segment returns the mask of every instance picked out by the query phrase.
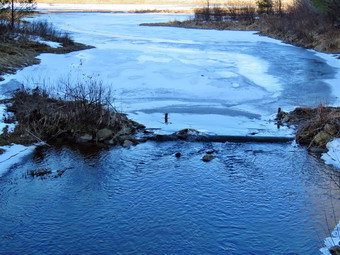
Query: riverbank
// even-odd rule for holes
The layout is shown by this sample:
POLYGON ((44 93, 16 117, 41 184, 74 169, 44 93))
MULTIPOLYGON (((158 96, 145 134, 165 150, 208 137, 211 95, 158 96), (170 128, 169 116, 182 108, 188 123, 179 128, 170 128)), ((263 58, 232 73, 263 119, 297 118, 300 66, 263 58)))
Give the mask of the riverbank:
POLYGON ((261 19, 252 23, 239 21, 236 22, 232 21, 225 22, 209 21, 201 21, 193 19, 182 21, 173 21, 162 23, 145 23, 140 26, 157 26, 176 27, 194 29, 204 29, 227 30, 250 31, 258 31, 258 34, 281 40, 286 43, 301 47, 312 49, 323 53, 340 54, 340 30, 327 31, 323 31, 316 33, 313 31, 307 32, 314 36, 308 37, 302 36, 292 31, 284 32, 270 28, 268 25, 270 21, 261 19))
POLYGON ((0 82, 3 78, 1 76, 8 74, 14 74, 16 71, 28 66, 37 64, 41 63, 37 56, 43 53, 65 54, 70 52, 93 48, 92 46, 86 45, 72 41, 65 43, 57 43, 49 41, 45 41, 40 39, 36 40, 33 40, 29 37, 24 36, 14 39, 8 38, 0 42, 0 82))

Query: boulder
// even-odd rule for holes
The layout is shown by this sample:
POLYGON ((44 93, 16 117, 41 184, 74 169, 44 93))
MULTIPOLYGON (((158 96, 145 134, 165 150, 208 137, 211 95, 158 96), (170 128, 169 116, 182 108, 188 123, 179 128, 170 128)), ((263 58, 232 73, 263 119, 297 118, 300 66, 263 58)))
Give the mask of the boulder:
POLYGON ((199 135, 199 131, 198 131, 194 129, 183 129, 179 131, 178 131, 172 134, 175 136, 177 136, 178 139, 185 140, 189 138, 194 138, 198 136, 199 135))
POLYGON ((287 113, 287 116, 286 114, 282 120, 281 119, 282 123, 286 123, 290 121, 290 117, 287 113))
POLYGON ((112 138, 113 134, 113 131, 112 130, 107 128, 102 128, 104 129, 101 129, 97 132, 96 136, 96 140, 99 141, 104 141, 104 140, 112 138))
POLYGON ((213 158, 214 160, 214 157, 216 157, 211 154, 207 154, 202 157, 202 161, 206 162, 210 162, 213 158))
POLYGON ((313 145, 317 147, 324 147, 333 137, 331 135, 324 131, 320 131, 313 139, 313 145))
POLYGON ((339 245, 335 245, 337 246, 334 246, 330 248, 329 247, 329 252, 333 255, 340 255, 340 246, 339 245))
POLYGON ((77 142, 79 143, 83 143, 91 141, 93 138, 94 137, 90 134, 85 134, 77 138, 77 142))
POLYGON ((128 135, 132 134, 134 130, 128 126, 123 126, 116 134, 116 136, 128 135))

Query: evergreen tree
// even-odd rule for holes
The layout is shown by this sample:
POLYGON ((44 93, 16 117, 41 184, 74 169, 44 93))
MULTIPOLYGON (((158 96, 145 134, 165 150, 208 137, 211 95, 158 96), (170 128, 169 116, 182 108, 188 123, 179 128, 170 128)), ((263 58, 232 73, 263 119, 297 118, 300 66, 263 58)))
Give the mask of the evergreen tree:
POLYGON ((273 5, 272 0, 257 0, 257 3, 256 1, 258 8, 259 15, 260 14, 266 13, 268 14, 272 12, 273 10, 273 5))

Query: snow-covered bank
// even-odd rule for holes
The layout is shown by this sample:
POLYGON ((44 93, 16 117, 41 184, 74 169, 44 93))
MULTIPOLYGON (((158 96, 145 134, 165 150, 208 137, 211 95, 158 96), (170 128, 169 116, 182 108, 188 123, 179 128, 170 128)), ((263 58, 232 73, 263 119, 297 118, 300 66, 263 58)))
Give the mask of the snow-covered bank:
POLYGON ((7 146, 3 146, 0 148, 4 150, 3 154, 0 155, 0 177, 8 171, 13 165, 22 161, 24 157, 28 156, 31 152, 32 153, 36 146, 26 146, 14 144, 12 145, 7 146))
POLYGON ((329 253, 329 248, 334 247, 332 246, 340 245, 340 221, 339 223, 334 229, 331 234, 331 237, 326 238, 324 242, 324 243, 326 247, 320 249, 323 255, 331 255, 330 251, 329 253))

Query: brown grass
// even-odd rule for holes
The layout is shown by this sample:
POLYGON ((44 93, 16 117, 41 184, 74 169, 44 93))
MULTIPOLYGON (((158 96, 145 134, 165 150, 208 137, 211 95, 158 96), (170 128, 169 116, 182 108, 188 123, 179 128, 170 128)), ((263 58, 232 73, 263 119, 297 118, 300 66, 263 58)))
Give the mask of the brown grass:
POLYGON ((188 20, 184 21, 173 21, 165 23, 145 23, 140 25, 143 26, 159 26, 178 27, 196 29, 206 29, 227 30, 237 30, 250 31, 259 30, 259 29, 258 25, 254 23, 249 25, 249 23, 245 22, 216 22, 214 21, 208 22, 192 20, 188 20))

